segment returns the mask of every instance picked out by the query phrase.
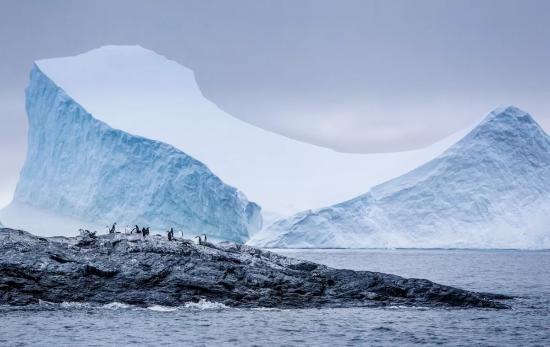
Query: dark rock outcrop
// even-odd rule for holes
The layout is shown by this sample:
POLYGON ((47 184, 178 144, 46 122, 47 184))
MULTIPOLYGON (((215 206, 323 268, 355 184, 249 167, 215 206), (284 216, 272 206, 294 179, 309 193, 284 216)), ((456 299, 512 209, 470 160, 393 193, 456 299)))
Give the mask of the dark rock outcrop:
POLYGON ((154 235, 144 240, 141 235, 109 234, 96 237, 88 234, 73 238, 41 238, 23 231, 0 228, 0 304, 24 305, 36 303, 40 300, 51 302, 81 302, 104 303, 119 302, 138 305, 156 305, 177 306, 204 299, 236 307, 265 307, 294 308, 405 305, 460 307, 507 308, 500 300, 509 298, 501 295, 472 292, 438 284, 422 279, 408 279, 393 275, 363 271, 339 270, 309 262, 297 260, 247 246, 229 243, 196 245, 187 240, 168 241, 162 237, 154 235))

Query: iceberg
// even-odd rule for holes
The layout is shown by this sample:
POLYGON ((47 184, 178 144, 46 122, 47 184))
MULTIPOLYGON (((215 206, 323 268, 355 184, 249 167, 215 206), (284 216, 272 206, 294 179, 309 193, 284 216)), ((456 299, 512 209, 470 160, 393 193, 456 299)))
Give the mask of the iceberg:
POLYGON ((464 133, 455 134, 425 149, 399 153, 371 154, 340 153, 330 149, 294 140, 252 125, 227 114, 203 96, 192 70, 141 46, 106 46, 75 56, 42 60, 36 63, 42 72, 95 118, 114 128, 136 135, 170 144, 203 163, 224 182, 246 193, 248 198, 262 206, 262 211, 281 216, 287 216, 309 208, 326 206, 357 196, 375 185, 404 173, 442 153, 447 147, 458 140, 464 133))
POLYGON ((267 225, 273 220, 310 208, 325 206, 353 197, 386 180, 397 176, 435 157, 464 134, 459 132, 423 150, 384 154, 348 154, 298 141, 254 126, 225 113, 202 95, 192 70, 140 46, 106 46, 75 56, 37 61, 32 70, 26 100, 29 120, 29 142, 28 157, 11 204, 0 212, 3 223, 37 233, 72 234, 79 228, 102 228, 116 220, 121 227, 128 223, 150 225, 161 230, 172 226, 184 229, 189 233, 205 233, 215 238, 243 241, 259 230, 264 215, 267 225))
POLYGON ((28 153, 11 205, 2 211, 2 219, 11 226, 33 231, 43 228, 40 234, 74 234, 78 228, 96 229, 116 221, 121 231, 127 225, 149 226, 155 231, 163 231, 173 227, 189 236, 203 233, 213 238, 243 242, 252 234, 261 228, 260 206, 248 200, 242 192, 225 183, 200 161, 168 144, 128 133, 114 128, 97 119, 53 81, 40 69, 40 63, 33 66, 26 95, 26 106, 29 120, 28 153))
POLYGON ((406 174, 374 187, 368 192, 350 200, 324 208, 309 210, 278 220, 261 232, 253 236, 248 243, 255 246, 281 248, 289 247, 302 248, 378 248, 412 247, 419 248, 510 248, 543 249, 550 247, 550 138, 528 113, 512 106, 496 109, 486 116, 483 121, 463 138, 439 156, 406 174))

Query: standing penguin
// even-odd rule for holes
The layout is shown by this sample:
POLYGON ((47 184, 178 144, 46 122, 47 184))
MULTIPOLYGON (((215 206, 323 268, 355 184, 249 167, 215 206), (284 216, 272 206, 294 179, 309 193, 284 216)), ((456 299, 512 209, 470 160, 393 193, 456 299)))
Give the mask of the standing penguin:
POLYGON ((168 240, 171 241, 172 241, 173 237, 173 228, 172 228, 167 232, 168 234, 168 240))

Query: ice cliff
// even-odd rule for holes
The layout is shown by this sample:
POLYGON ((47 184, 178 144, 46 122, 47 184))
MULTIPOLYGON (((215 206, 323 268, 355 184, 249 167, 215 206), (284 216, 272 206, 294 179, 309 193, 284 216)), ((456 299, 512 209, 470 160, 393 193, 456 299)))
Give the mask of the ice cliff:
MULTIPOLYGON (((117 222, 122 230, 126 224, 139 224, 160 231, 172 227, 183 231, 188 235, 203 233, 215 238, 244 242, 253 233, 261 228, 260 206, 248 201, 240 191, 226 184, 199 161, 170 145, 138 136, 116 129, 97 119, 38 68, 35 64, 31 72, 29 86, 26 92, 26 103, 29 125, 27 158, 18 183, 12 204, 2 212, 3 220, 13 226, 44 233, 31 225, 40 223, 40 214, 66 217, 91 228, 117 222), (26 215, 26 211, 39 211, 34 216, 26 215)), ((50 227, 48 234, 69 234, 77 231, 62 223, 50 227)))
POLYGON ((550 248, 550 139, 529 114, 515 107, 495 109, 476 127, 462 139, 438 157, 410 172, 373 188, 367 193, 350 200, 329 207, 306 211, 276 222, 269 228, 256 235, 249 241, 250 245, 269 247, 409 247, 508 248, 550 248))

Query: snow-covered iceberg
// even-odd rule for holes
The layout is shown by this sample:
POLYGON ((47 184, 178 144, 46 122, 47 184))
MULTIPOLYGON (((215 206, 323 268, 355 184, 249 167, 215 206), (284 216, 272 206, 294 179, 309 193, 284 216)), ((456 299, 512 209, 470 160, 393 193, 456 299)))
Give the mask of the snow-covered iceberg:
POLYGON ((234 189, 226 186, 221 181, 246 193, 248 199, 262 205, 262 214, 268 221, 306 209, 329 205, 355 196, 384 181, 397 176, 435 157, 458 139, 460 134, 453 135, 423 150, 385 154, 348 154, 293 140, 246 123, 225 113, 204 97, 197 85, 193 71, 156 53, 138 46, 105 46, 77 56, 37 61, 32 73, 27 100, 29 116, 29 154, 12 204, 0 212, 0 217, 7 224, 39 233, 49 230, 56 234, 72 233, 80 227, 102 227, 116 220, 120 223, 141 223, 158 227, 179 226, 234 240, 243 240, 257 229, 260 223, 259 209, 234 189))
POLYGON ((181 230, 189 236, 198 233, 204 233, 214 238, 244 242, 253 233, 261 228, 261 218, 259 206, 251 202, 238 190, 224 183, 203 164, 192 157, 168 144, 133 135, 113 128, 93 116, 46 75, 37 64, 32 68, 26 101, 29 124, 28 154, 16 190, 12 204, 2 211, 2 218, 12 226, 44 234, 74 234, 78 227, 96 229, 116 221, 119 225, 119 230, 130 224, 146 225, 157 231, 166 230, 171 227, 181 230))
POLYGON ((298 141, 254 126, 225 113, 203 96, 197 84, 193 71, 152 51, 136 46, 105 46, 77 56, 37 61, 38 68, 92 115, 115 129, 170 144, 203 163, 225 182, 245 192, 248 198, 262 206, 262 211, 268 211, 278 215, 289 215, 306 209, 325 206, 357 196, 375 185, 402 174, 435 157, 460 138, 454 136, 423 150, 385 154, 356 154, 344 153, 298 141))
POLYGON ((350 200, 329 207, 306 211, 276 222, 265 230, 257 234, 249 241, 250 245, 269 247, 338 247, 349 248, 372 247, 389 247, 526 248, 550 248, 550 138, 533 119, 530 115, 515 107, 495 109, 476 127, 462 139, 438 157, 410 172, 373 188, 367 193, 350 200))

